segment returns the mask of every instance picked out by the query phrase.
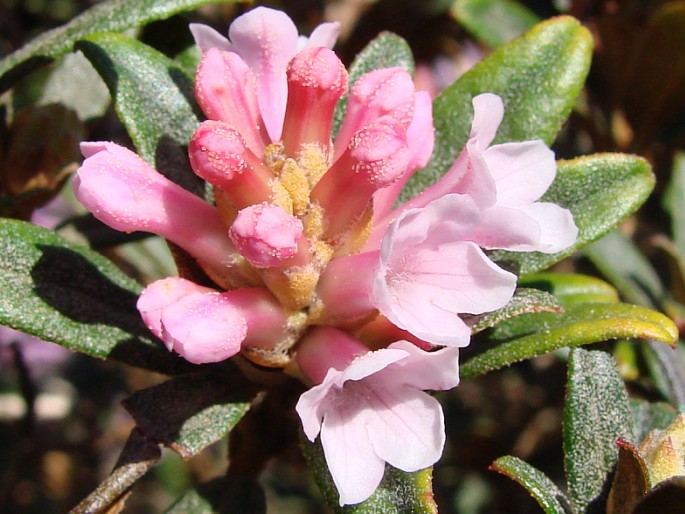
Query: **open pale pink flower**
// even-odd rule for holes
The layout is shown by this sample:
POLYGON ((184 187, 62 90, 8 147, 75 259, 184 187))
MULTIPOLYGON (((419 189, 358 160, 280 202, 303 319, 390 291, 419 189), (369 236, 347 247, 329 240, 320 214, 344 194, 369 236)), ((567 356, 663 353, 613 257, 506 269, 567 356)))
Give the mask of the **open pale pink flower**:
POLYGON ((257 98, 261 115, 268 134, 273 142, 280 140, 285 112, 288 90, 286 75, 286 69, 291 59, 303 48, 317 46, 333 46, 339 32, 339 23, 335 22, 323 24, 316 28, 309 39, 299 39, 296 27, 290 18, 283 12, 264 7, 257 7, 236 19, 229 27, 228 40, 209 27, 197 24, 191 25, 191 30, 199 47, 205 52, 213 48, 237 54, 249 67, 256 80, 257 98))
POLYGON ((366 247, 371 247, 382 238, 384 224, 397 217, 407 209, 424 207, 435 200, 454 193, 470 196, 482 211, 482 225, 479 233, 482 237, 473 241, 488 249, 500 248, 515 251, 538 251, 546 253, 553 253, 563 250, 575 242, 578 231, 569 210, 552 203, 538 201, 551 184, 556 174, 556 165, 553 152, 540 140, 491 145, 504 114, 504 108, 501 98, 494 94, 486 93, 473 98, 474 116, 469 140, 452 167, 437 182, 415 197, 381 218, 377 218, 378 223, 366 247))
POLYGON ((395 325, 428 342, 449 346, 466 346, 470 339, 470 329, 461 318, 460 314, 478 314, 502 308, 511 298, 516 286, 516 276, 500 268, 489 260, 476 242, 482 214, 473 200, 464 195, 447 195, 420 209, 407 210, 394 220, 384 236, 380 253, 380 262, 373 286, 373 304, 395 325))
MULTIPOLYGON (((322 381, 301 396, 296 408, 308 440, 313 441, 320 435, 327 464, 340 495, 339 505, 359 503, 372 495, 382 479, 386 463, 410 473, 430 466, 440 458, 445 441, 443 413, 440 404, 423 390, 449 390, 459 384, 458 348, 447 348, 431 353, 423 351, 407 341, 394 342, 385 349, 364 353, 364 347, 342 331, 327 327, 318 329, 303 340, 301 367, 308 373, 307 352, 318 352, 320 344, 331 347, 328 354, 336 367, 330 367, 322 381)), ((313 375, 318 376, 325 357, 321 355, 318 360, 312 361, 313 375)))

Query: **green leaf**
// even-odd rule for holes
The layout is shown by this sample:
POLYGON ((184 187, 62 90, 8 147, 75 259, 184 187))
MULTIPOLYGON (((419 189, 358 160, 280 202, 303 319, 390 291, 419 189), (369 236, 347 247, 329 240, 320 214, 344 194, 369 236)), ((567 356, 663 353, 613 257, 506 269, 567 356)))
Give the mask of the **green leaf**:
POLYGON ((81 52, 76 52, 64 56, 50 74, 42 88, 42 93, 38 105, 47 105, 55 103, 59 103, 74 110, 81 120, 87 120, 103 116, 110 103, 110 97, 106 86, 94 68, 81 52), (78 87, 73 86, 78 83, 78 87))
POLYGON ((451 11, 457 21, 463 25, 477 39, 493 48, 501 45, 511 40, 532 27, 541 20, 530 10, 514 0, 456 0, 451 11))
POLYGON ((561 314, 547 313, 525 314, 502 322, 487 333, 491 348, 467 360, 460 366, 460 375, 465 378, 480 375, 490 371, 564 347, 574 347, 617 338, 633 338, 652 339, 671 344, 675 341, 679 332, 672 321, 662 314, 642 307, 626 304, 591 303, 587 304, 571 304, 561 314))
POLYGON ((123 498, 134 484, 154 466, 161 458, 161 450, 159 446, 144 437, 138 430, 134 428, 128 439, 111 474, 86 498, 70 511, 71 514, 88 514, 98 512, 116 512, 118 507, 123 507, 123 498))
POLYGON ((648 369, 656 387, 669 402, 678 408, 685 409, 685 366, 684 355, 682 351, 682 343, 680 341, 678 351, 664 347, 657 343, 651 343, 643 349, 643 353, 648 369))
POLYGON ((473 113, 472 98, 487 91, 499 95, 504 99, 505 113, 495 141, 502 142, 541 139, 550 144, 568 116, 583 85, 589 69, 592 47, 592 35, 576 20, 566 15, 542 22, 520 37, 496 50, 444 91, 434 102, 433 114, 436 133, 435 148, 431 160, 424 170, 414 175, 402 192, 402 199, 407 200, 434 182, 452 165, 468 138, 473 113))
POLYGON ((566 399, 564 411, 564 459, 568 487, 575 512, 585 512, 589 508, 598 508, 597 512, 603 512, 602 506, 606 500, 601 493, 608 493, 606 483, 618 458, 618 448, 615 441, 619 438, 633 439, 632 419, 626 389, 618 373, 612 356, 604 352, 574 348, 570 354, 566 399))
POLYGON ((675 157, 670 181, 664 196, 663 203, 664 207, 671 217, 673 240, 676 247, 682 259, 685 259, 685 153, 679 152, 675 157))
POLYGON ((317 484, 321 490, 327 503, 335 512, 343 514, 437 514, 437 506, 433 500, 432 483, 432 468, 412 473, 403 472, 386 464, 384 476, 379 486, 371 497, 362 503, 343 507, 339 507, 339 496, 325 461, 325 458, 319 437, 314 443, 309 442, 305 436, 301 434, 301 439, 305 458, 317 484))
POLYGON ((42 34, 15 52, 0 61, 0 92, 7 90, 12 84, 33 70, 71 51, 75 42, 89 35, 101 32, 117 32, 144 25, 149 22, 168 18, 179 12, 194 9, 203 5, 213 3, 225 3, 231 0, 113 0, 96 5, 75 18, 71 22, 42 34))
POLYGON ((562 310, 557 300, 553 295, 537 289, 523 288, 518 288, 515 292, 512 298, 506 306, 496 311, 482 315, 469 317, 464 316, 465 320, 471 327, 472 334, 477 333, 487 328, 490 328, 507 319, 524 314, 538 312, 559 312, 562 310))
POLYGON ((188 142, 199 124, 191 80, 175 62, 152 48, 136 40, 117 34, 97 34, 79 42, 77 46, 91 62, 103 78, 114 100, 116 110, 135 145, 139 155, 161 173, 185 188, 201 196, 204 192, 203 181, 191 172, 187 154, 188 142))
MULTIPOLYGON (((655 269, 633 242, 619 231, 614 231, 586 249, 586 254, 595 265, 617 288, 628 301, 655 308, 664 306, 668 296, 655 269)), ((656 386, 673 405, 685 407, 685 362, 682 351, 675 352, 657 343, 650 343, 642 348, 645 361, 656 386)))
POLYGON ((517 457, 511 456, 505 456, 496 460, 489 468, 508 477, 522 485, 538 503, 546 514, 568 514, 571 512, 568 500, 565 496, 549 478, 543 473, 517 457))
POLYGON ((522 287, 529 287, 539 289, 552 294, 564 305, 575 303, 619 303, 618 293, 611 285, 597 278, 581 274, 544 272, 525 276, 520 278, 518 284, 522 287))
POLYGON ((207 372, 188 374, 171 379, 161 384, 137 392, 125 400, 123 404, 145 436, 152 440, 168 446, 180 454, 183 459, 189 459, 211 444, 224 437, 249 410, 250 403, 256 392, 237 369, 233 369, 231 373, 217 373, 207 372))
MULTIPOLYGON (((375 70, 384 68, 401 67, 413 75, 414 69, 414 62, 411 49, 406 41, 398 35, 388 32, 382 32, 365 47, 354 59, 349 69, 348 82, 350 90, 362 75, 375 70)), ((337 134, 344 118, 347 105, 347 95, 338 102, 335 111, 332 132, 334 139, 337 134)))
POLYGON ((0 290, 0 323, 97 358, 111 358, 131 365, 171 374, 192 369, 191 365, 166 350, 144 325, 136 308, 136 301, 142 287, 125 275, 111 262, 95 252, 64 240, 53 232, 29 223, 3 218, 0 222, 0 282, 3 286, 0 290))
POLYGON ((584 253, 601 272, 604 276, 608 278, 626 300, 630 302, 650 307, 657 307, 664 295, 664 288, 656 271, 650 262, 631 239, 618 230, 611 232, 585 249, 584 253))
POLYGON ((633 419, 633 423, 635 435, 635 441, 639 443, 653 430, 665 430, 675 419, 677 414, 674 408, 670 404, 663 402, 650 402, 639 399, 631 399, 630 405, 633 419))
POLYGON ((556 254, 545 254, 538 252, 525 253, 498 251, 492 253, 492 259, 523 274, 533 273, 547 268, 553 264, 606 234, 615 227, 624 219, 638 209, 650 194, 654 186, 654 179, 649 164, 643 159, 635 156, 620 154, 597 154, 568 161, 559 161, 557 178, 541 200, 556 203, 571 210, 579 232, 576 242, 568 248, 556 254))

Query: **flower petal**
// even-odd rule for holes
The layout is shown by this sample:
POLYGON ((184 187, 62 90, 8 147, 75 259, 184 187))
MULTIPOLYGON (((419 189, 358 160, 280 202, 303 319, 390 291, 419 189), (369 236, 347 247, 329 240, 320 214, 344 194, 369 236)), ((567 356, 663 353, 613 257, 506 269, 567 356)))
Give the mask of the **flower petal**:
POLYGON ((474 139, 481 150, 485 150, 491 143, 503 118, 504 112, 504 106, 501 98, 497 95, 490 93, 484 93, 473 98, 472 102, 474 109, 474 117, 472 123, 470 135, 470 139, 474 139))
POLYGON ((333 49, 340 32, 340 22, 327 22, 319 25, 313 30, 309 38, 304 38, 303 46, 297 49, 302 50, 305 48, 316 47, 322 46, 333 49))
POLYGON ((449 346, 464 346, 468 344, 470 331, 459 316, 460 312, 475 314, 491 311, 504 306, 512 296, 516 282, 516 276, 497 267, 471 239, 481 223, 480 209, 470 196, 453 194, 444 196, 420 209, 412 209, 403 213, 391 224, 381 243, 380 264, 373 284, 372 297, 374 304, 393 324, 428 342, 449 346))
POLYGON ((377 456, 369 438, 367 427, 364 419, 368 413, 368 407, 344 401, 342 406, 337 409, 328 409, 325 415, 321 431, 321 440, 327 464, 340 496, 339 505, 353 504, 366 500, 377 488, 384 474, 385 464, 383 460, 377 456))
POLYGON ((578 229, 573 219, 572 213, 567 209, 556 204, 545 202, 536 202, 530 204, 518 205, 512 206, 529 216, 539 224, 540 230, 540 236, 539 243, 532 250, 547 253, 555 253, 565 249, 572 245, 576 240, 578 233, 578 229))
POLYGON ((407 352, 409 356, 389 367, 387 372, 383 370, 378 374, 391 376, 393 384, 409 386, 422 390, 449 390, 459 385, 459 348, 442 348, 436 351, 424 351, 408 341, 398 341, 389 345, 388 349, 399 349, 407 352))
POLYGON ((237 18, 229 27, 229 38, 232 43, 232 51, 238 54, 248 65, 256 77, 259 106, 267 131, 272 141, 280 141, 287 100, 287 86, 286 71, 288 63, 297 52, 298 32, 292 20, 283 12, 263 7, 258 7, 237 18))
POLYGON ((556 172, 556 164, 554 154, 541 140, 501 144, 492 146, 483 152, 489 170, 496 184, 497 190, 497 203, 504 204, 515 202, 533 202, 539 199, 547 190, 555 178, 556 172))
POLYGON ((232 46, 228 39, 217 31, 208 25, 197 23, 190 23, 189 27, 196 44, 204 54, 213 48, 225 51, 230 51, 232 46))
POLYGON ((393 466, 407 472, 413 472, 430 466, 439 460, 445 443, 444 421, 442 409, 438 401, 422 391, 406 386, 401 387, 374 387, 369 409, 366 415, 369 419, 367 427, 368 435, 376 455, 393 466))

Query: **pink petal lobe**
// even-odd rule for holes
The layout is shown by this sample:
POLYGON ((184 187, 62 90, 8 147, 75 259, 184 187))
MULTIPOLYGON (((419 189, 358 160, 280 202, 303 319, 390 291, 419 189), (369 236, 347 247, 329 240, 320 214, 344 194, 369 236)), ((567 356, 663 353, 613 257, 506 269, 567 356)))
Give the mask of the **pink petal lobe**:
POLYGON ((473 98, 472 102, 474 109, 474 116, 471 129, 470 138, 476 140, 478 146, 481 150, 485 150, 491 143, 503 118, 504 112, 504 106, 501 98, 495 94, 489 93, 484 93, 473 98))
POLYGON ((556 204, 545 202, 536 202, 534 203, 511 207, 518 209, 536 221, 540 228, 540 240, 533 250, 545 253, 555 253, 563 250, 575 243, 578 233, 578 228, 575 223, 571 211, 556 204))
POLYGON ((333 48, 336 42, 340 32, 340 22, 327 22, 319 25, 313 30, 309 38, 305 38, 304 45, 298 50, 303 50, 304 48, 321 47, 333 48))
POLYGON ((213 48, 225 51, 230 51, 231 45, 227 38, 211 27, 207 25, 198 23, 190 23, 189 27, 196 44, 204 54, 213 48))
POLYGON ((555 178, 556 172, 556 164, 554 154, 541 140, 508 143, 492 146, 483 152, 489 170, 497 186, 497 199, 498 203, 506 204, 512 202, 533 202, 538 200, 547 190, 555 178))
POLYGON ((444 420, 442 410, 438 401, 424 392, 408 386, 401 387, 375 387, 369 402, 367 431, 376 455, 393 466, 406 472, 410 472, 429 467, 439 460, 445 443, 444 420))
POLYGON ((449 346, 465 346, 469 340, 469 329, 459 317, 460 313, 480 313, 495 310, 505 305, 512 296, 516 282, 516 276, 503 270, 490 261, 475 243, 470 242, 468 237, 481 221, 469 198, 458 195, 449 195, 429 204, 426 208, 407 211, 394 221, 382 241, 380 267, 373 286, 373 295, 377 308, 397 326, 428 342, 449 346), (454 216, 461 211, 465 216, 454 216))
POLYGON ((370 440, 364 419, 368 413, 368 407, 353 405, 349 402, 345 402, 339 409, 329 409, 324 418, 321 433, 321 440, 329 470, 340 495, 339 505, 355 504, 367 499, 375 490, 380 483, 384 473, 385 465, 384 461, 377 456, 370 440))
POLYGON ((297 52, 298 38, 297 30, 291 19, 283 12, 263 7, 258 7, 237 18, 229 27, 229 38, 233 46, 232 51, 238 54, 248 65, 256 77, 259 107, 268 133, 272 141, 280 141, 287 98, 287 89, 286 70, 288 63, 297 52))
POLYGON ((442 348, 435 351, 426 351, 407 341, 398 341, 389 345, 388 349, 397 349, 405 351, 409 354, 407 358, 394 364, 387 372, 382 371, 383 377, 393 384, 407 386, 422 390, 448 390, 457 386, 460 382, 459 371, 459 348, 442 348))

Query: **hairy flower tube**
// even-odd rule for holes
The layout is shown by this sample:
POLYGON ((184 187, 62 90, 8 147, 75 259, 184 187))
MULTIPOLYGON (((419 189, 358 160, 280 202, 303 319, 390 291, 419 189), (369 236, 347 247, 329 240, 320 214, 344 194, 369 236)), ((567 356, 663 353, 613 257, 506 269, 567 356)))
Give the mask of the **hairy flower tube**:
POLYGON ((557 252, 573 243, 577 231, 568 210, 539 200, 557 173, 552 152, 539 141, 491 145, 504 111, 501 99, 492 94, 474 97, 474 120, 469 142, 443 178, 413 199, 395 208, 401 189, 414 172, 427 164, 433 149, 431 102, 428 93, 415 91, 411 76, 400 67, 369 72, 350 85, 345 67, 333 51, 338 24, 323 24, 308 39, 299 37, 292 21, 281 12, 259 7, 233 21, 227 39, 206 26, 191 27, 203 55, 196 74, 195 96, 206 117, 188 144, 192 170, 214 188, 211 204, 170 182, 132 152, 112 143, 83 143, 84 161, 73 184, 77 198, 101 221, 121 231, 145 230, 162 236, 192 256, 207 277, 170 277, 148 285, 137 304, 146 325, 172 350, 194 364, 215 362, 239 355, 258 365, 283 369, 314 387, 302 396, 297 409, 309 440, 321 437, 326 459, 340 494, 341 505, 364 501, 380 483, 385 463, 410 472, 433 465, 439 457, 445 439, 440 404, 422 391, 450 389, 458 384, 458 350, 470 341, 470 329, 461 316, 489 312, 505 306, 514 293, 517 277, 494 264, 482 249, 557 252), (347 94, 347 109, 337 134, 332 133, 336 105, 347 94))

